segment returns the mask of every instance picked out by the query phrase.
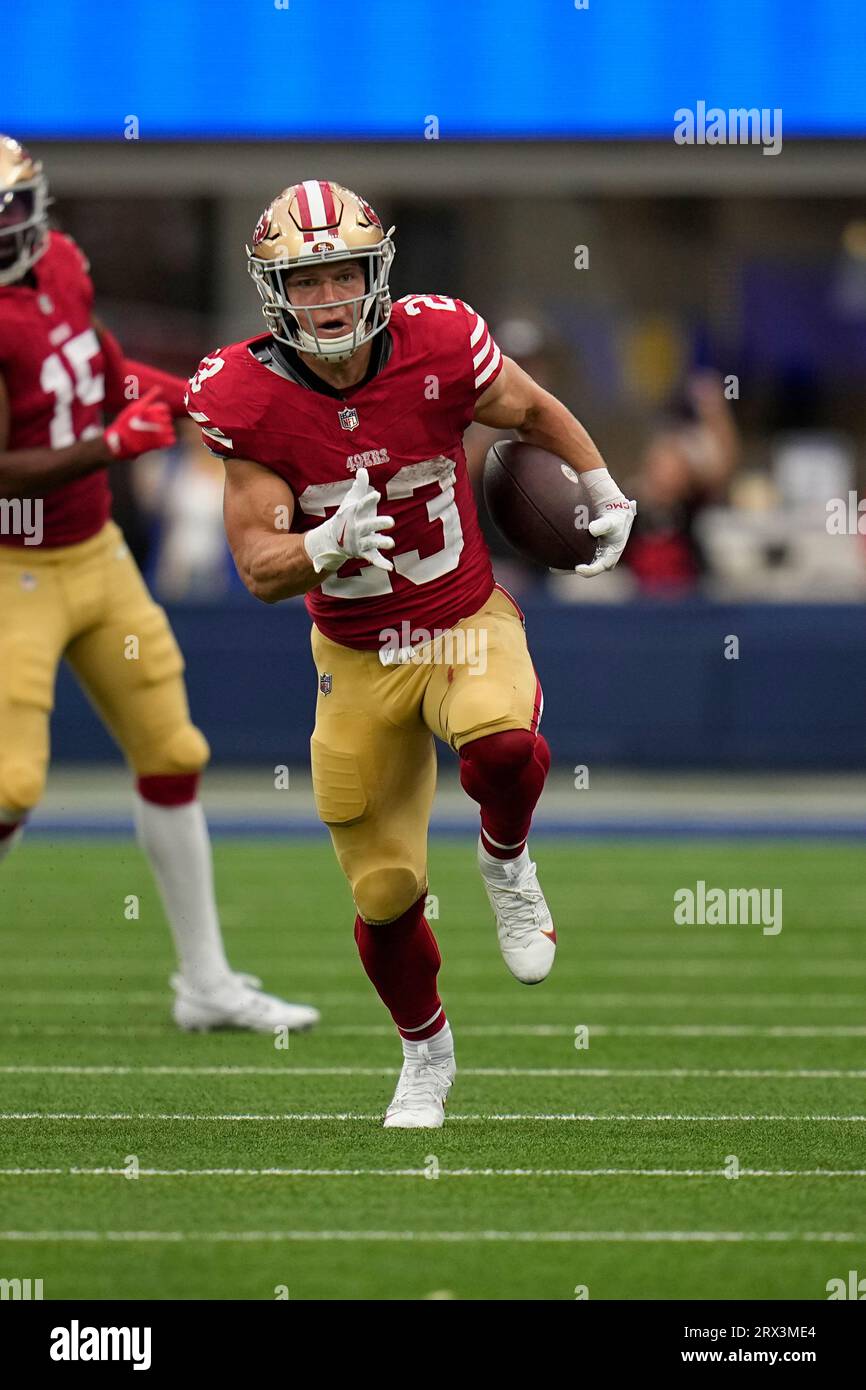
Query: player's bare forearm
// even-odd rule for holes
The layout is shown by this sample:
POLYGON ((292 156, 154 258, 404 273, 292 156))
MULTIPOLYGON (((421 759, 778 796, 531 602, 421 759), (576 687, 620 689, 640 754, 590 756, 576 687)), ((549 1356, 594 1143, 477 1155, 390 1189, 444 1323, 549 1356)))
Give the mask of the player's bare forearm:
POLYGON ((269 470, 248 459, 225 459, 226 481, 224 499, 224 517, 226 533, 238 573, 248 591, 260 601, 271 604, 305 593, 322 582, 322 576, 316 572, 303 544, 303 536, 289 531, 294 513, 294 497, 285 482, 269 470))
POLYGON ((280 537, 259 533, 247 533, 243 540, 231 547, 238 572, 247 589, 254 597, 268 604, 273 604, 305 593, 321 584, 323 576, 316 573, 304 548, 302 536, 296 534, 280 537))
POLYGON ((126 357, 118 340, 100 319, 92 314, 90 322, 100 341, 104 360, 106 392, 105 404, 108 415, 119 413, 130 400, 142 397, 155 386, 159 389, 160 397, 168 405, 172 418, 186 418, 187 412, 185 401, 187 382, 182 379, 153 366, 126 357), (133 386, 134 390, 127 394, 127 388, 133 386))
POLYGON ((0 496, 7 498, 43 495, 76 479, 105 468, 113 460, 103 436, 81 441, 61 449, 40 448, 5 451, 0 454, 0 496))
POLYGON ((547 399, 528 411, 523 423, 517 426, 518 437, 524 442, 547 450, 562 458, 578 472, 582 472, 605 467, 604 459, 583 425, 555 398, 544 392, 547 399))
POLYGON ((478 401, 474 415, 475 421, 499 429, 515 429, 522 441, 556 454, 567 462, 579 473, 606 467, 602 456, 585 428, 562 403, 541 387, 511 359, 503 358, 504 366, 493 385, 478 401))

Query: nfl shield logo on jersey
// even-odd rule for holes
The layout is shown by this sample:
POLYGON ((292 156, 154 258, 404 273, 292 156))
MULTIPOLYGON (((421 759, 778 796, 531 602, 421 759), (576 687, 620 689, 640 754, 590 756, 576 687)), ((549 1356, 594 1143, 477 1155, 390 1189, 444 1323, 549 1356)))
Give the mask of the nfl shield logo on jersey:
POLYGON ((356 408, 347 408, 338 412, 338 417, 342 428, 350 431, 356 429, 359 425, 359 417, 356 408))
POLYGON ((326 673, 321 675, 319 683, 319 687, 322 694, 326 696, 330 694, 332 690, 332 673, 326 673))

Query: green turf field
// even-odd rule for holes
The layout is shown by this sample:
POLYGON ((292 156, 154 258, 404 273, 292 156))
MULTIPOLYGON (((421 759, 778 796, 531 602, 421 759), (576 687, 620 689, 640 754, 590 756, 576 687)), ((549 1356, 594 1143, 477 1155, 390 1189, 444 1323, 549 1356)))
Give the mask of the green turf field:
POLYGON ((866 1270, 866 1045, 863 850, 842 844, 538 841, 533 847, 560 936, 558 964, 547 983, 531 989, 514 982, 501 962, 471 843, 432 842, 431 883, 444 962, 440 983, 457 1041, 458 1074, 444 1131, 410 1133, 379 1128, 401 1059, 395 1035, 355 956, 350 900, 326 842, 217 842, 218 886, 233 964, 262 975, 267 986, 322 1008, 322 1027, 280 1051, 268 1035, 180 1035, 169 1021, 170 942, 144 861, 131 844, 92 840, 27 843, 0 868, 2 935, 0 1277, 43 1278, 45 1298, 185 1298, 308 1299, 573 1299, 579 1285, 594 1299, 825 1298, 827 1280, 866 1270), (785 925, 776 937, 751 927, 673 926, 673 892, 702 878, 712 886, 782 888, 785 925), (141 920, 125 921, 124 902, 140 895, 141 920), (575 1050, 575 1027, 589 1025, 589 1048, 575 1050), (133 1155, 143 1175, 123 1175, 133 1155), (723 1176, 734 1155, 743 1174, 723 1176))

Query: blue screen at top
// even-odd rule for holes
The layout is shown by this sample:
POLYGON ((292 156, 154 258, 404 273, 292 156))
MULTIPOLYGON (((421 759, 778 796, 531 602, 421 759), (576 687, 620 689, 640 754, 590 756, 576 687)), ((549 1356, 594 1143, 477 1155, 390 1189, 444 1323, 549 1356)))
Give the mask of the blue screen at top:
POLYGON ((0 129, 24 137, 120 137, 127 116, 138 117, 140 138, 422 138, 429 117, 437 117, 439 139, 671 135, 676 109, 696 106, 782 108, 786 135, 852 135, 866 133, 866 0, 590 0, 584 9, 571 0, 140 0, 46 0, 30 4, 5 0, 1 25, 5 60, 0 86, 0 129))

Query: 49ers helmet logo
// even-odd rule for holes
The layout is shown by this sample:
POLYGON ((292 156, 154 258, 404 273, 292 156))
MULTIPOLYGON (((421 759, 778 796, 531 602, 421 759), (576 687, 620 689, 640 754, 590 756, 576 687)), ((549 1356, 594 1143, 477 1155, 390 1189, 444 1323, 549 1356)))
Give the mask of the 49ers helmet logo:
POLYGON ((271 220, 270 208, 266 208, 259 218, 256 225, 253 236, 252 243, 255 246, 261 243, 265 238, 270 230, 271 220))
POLYGON ((377 227, 381 228, 382 224, 377 214, 365 199, 359 197, 358 201, 366 217, 371 224, 377 227))

